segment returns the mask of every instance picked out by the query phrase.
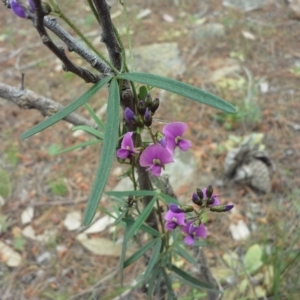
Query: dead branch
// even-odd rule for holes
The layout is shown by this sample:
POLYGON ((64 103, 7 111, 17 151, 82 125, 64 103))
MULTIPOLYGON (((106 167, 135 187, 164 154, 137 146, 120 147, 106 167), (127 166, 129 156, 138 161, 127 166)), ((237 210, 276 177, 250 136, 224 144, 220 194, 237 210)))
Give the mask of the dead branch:
MULTIPOLYGON (((42 116, 50 116, 65 107, 64 106, 51 99, 44 97, 29 90, 23 90, 0 82, 0 97, 9 101, 13 102, 21 108, 26 109, 35 109, 41 112, 42 116)), ((71 113, 71 114, 67 116, 64 120, 74 125, 86 125, 95 128, 97 128, 96 124, 75 113, 71 113)))

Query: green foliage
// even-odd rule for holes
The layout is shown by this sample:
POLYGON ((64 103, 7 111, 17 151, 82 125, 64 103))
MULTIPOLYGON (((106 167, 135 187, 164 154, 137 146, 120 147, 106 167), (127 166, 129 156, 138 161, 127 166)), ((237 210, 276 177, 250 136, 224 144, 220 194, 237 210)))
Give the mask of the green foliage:
POLYGON ((15 237, 13 241, 13 243, 14 249, 22 251, 23 249, 24 251, 24 247, 26 243, 26 239, 25 241, 24 237, 20 236, 19 237, 15 237))
POLYGON ((37 125, 27 131, 21 135, 20 139, 25 139, 51 126, 57 122, 63 119, 74 111, 78 108, 85 104, 89 99, 105 86, 110 81, 112 77, 111 76, 107 76, 95 84, 83 94, 78 98, 70 104, 65 107, 47 119, 46 119, 37 125))
POLYGON ((135 82, 141 83, 146 85, 160 88, 180 95, 195 101, 196 102, 208 105, 221 110, 228 113, 235 113, 236 111, 233 105, 218 97, 188 84, 168 78, 152 74, 142 73, 125 73, 118 75, 118 78, 125 79, 135 82))
POLYGON ((99 201, 100 200, 109 175, 115 154, 118 137, 119 126, 120 118, 119 120, 120 99, 119 88, 118 83, 116 79, 112 79, 109 89, 109 93, 106 124, 104 134, 104 138, 103 145, 100 157, 100 161, 91 193, 88 200, 87 206, 85 210, 84 217, 84 221, 83 221, 86 226, 90 224, 96 212, 99 201))
POLYGON ((68 190, 66 185, 63 179, 56 179, 56 180, 49 183, 49 186, 52 194, 59 196, 66 196, 68 194, 68 190))
POLYGON ((13 166, 16 166, 18 164, 19 160, 19 151, 18 147, 14 144, 12 144, 6 149, 5 150, 5 158, 7 162, 13 166))
POLYGON ((6 171, 1 168, 0 169, 0 196, 2 196, 4 198, 8 197, 11 193, 12 189, 11 183, 9 175, 6 171))

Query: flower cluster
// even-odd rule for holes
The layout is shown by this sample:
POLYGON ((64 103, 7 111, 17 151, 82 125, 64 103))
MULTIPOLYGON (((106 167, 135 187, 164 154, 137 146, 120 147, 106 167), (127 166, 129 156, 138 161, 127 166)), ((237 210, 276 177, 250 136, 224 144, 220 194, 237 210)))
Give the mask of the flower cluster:
MULTIPOLYGON (((142 167, 146 167, 151 174, 155 176, 160 176, 162 170, 166 164, 174 162, 174 158, 173 157, 175 148, 178 148, 183 151, 187 151, 191 147, 191 143, 187 140, 183 139, 182 136, 188 127, 185 123, 177 122, 170 123, 164 126, 162 131, 155 134, 153 134, 151 130, 152 118, 159 105, 159 98, 152 100, 149 93, 145 99, 146 100, 140 100, 137 106, 137 115, 128 107, 124 110, 124 116, 126 123, 130 124, 131 123, 135 125, 140 129, 146 126, 152 134, 153 143, 147 146, 141 153, 139 157, 139 162, 142 167)), ((121 159, 131 159, 136 154, 140 152, 135 148, 132 137, 134 133, 132 132, 127 132, 124 136, 121 144, 121 148, 117 151, 117 157, 121 159)))
POLYGON ((27 11, 31 12, 32 14, 35 10, 35 6, 33 1, 32 0, 28 0, 28 6, 23 5, 25 4, 20 4, 23 2, 16 0, 10 0, 10 5, 11 9, 15 15, 16 15, 21 18, 26 18, 27 16, 27 11))
MULTIPOLYGON (((183 151, 187 151, 191 146, 190 142, 182 138, 183 133, 187 128, 187 124, 180 122, 174 122, 168 124, 164 126, 163 131, 164 135, 157 139, 157 143, 154 143, 146 147, 142 152, 139 159, 140 165, 143 167, 147 167, 147 170, 151 172, 155 176, 160 176, 162 168, 167 164, 175 161, 173 157, 175 148, 177 147, 183 151)), ((124 136, 121 144, 121 148, 117 152, 117 156, 121 159, 130 159, 133 155, 139 153, 135 147, 132 138, 133 132, 127 132, 124 136)))
POLYGON ((165 227, 169 232, 179 227, 184 236, 184 243, 191 246, 194 244, 195 237, 203 238, 207 238, 207 232, 206 228, 201 219, 204 212, 208 211, 217 212, 224 212, 228 211, 232 209, 234 205, 220 205, 220 202, 216 194, 213 194, 213 189, 210 185, 208 188, 201 189, 197 189, 196 193, 193 193, 192 197, 192 201, 197 205, 197 209, 192 206, 181 206, 174 204, 169 204, 169 210, 165 213, 164 219, 166 220, 165 227), (193 215, 185 215, 190 212, 193 215))

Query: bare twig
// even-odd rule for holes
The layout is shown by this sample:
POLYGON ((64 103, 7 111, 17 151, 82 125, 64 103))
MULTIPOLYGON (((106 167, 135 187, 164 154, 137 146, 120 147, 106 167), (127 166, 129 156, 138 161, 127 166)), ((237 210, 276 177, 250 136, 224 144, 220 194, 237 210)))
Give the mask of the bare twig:
POLYGON ((77 53, 79 55, 89 63, 95 69, 101 73, 105 75, 111 74, 111 70, 105 62, 104 62, 97 56, 92 53, 83 45, 74 38, 60 26, 57 22, 55 18, 46 16, 45 18, 44 16, 44 26, 48 28, 50 30, 62 40, 67 46, 69 51, 77 53))
POLYGON ((63 63, 63 68, 65 71, 69 71, 75 74, 87 82, 91 82, 95 83, 100 79, 100 75, 96 75, 85 69, 75 65, 66 55, 63 47, 57 45, 52 41, 47 32, 44 26, 44 13, 42 9, 40 0, 33 0, 35 5, 36 11, 35 15, 32 15, 33 23, 34 26, 38 32, 42 40, 43 44, 49 48, 63 63))
POLYGON ((122 62, 121 51, 120 45, 118 43, 114 32, 113 25, 111 19, 109 7, 105 0, 94 0, 95 9, 96 9, 100 18, 99 20, 103 31, 102 34, 102 40, 105 44, 107 48, 111 62, 118 71, 119 69, 120 71, 122 62))
MULTIPOLYGON (((64 106, 50 99, 37 94, 29 90, 23 90, 6 84, 0 83, 0 97, 12 102, 22 108, 29 109, 36 109, 40 111, 43 116, 50 116, 65 107, 64 106)), ((86 125, 94 128, 98 127, 94 123, 75 113, 71 113, 71 114, 64 118, 64 120, 74 125, 86 125)))

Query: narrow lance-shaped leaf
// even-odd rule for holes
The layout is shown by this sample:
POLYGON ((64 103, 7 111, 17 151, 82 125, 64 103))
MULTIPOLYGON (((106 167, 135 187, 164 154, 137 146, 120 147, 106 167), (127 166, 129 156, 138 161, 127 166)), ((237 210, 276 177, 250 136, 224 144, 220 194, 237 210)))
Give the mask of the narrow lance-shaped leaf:
POLYGON ((124 79, 136 82, 163 89, 183 96, 195 101, 201 103, 214 107, 228 113, 236 113, 236 110, 233 105, 215 95, 204 91, 191 85, 172 79, 164 77, 157 75, 145 73, 137 73, 125 73, 118 75, 118 78, 124 79))
POLYGON ((131 256, 125 261, 123 267, 125 268, 136 261, 137 260, 147 252, 157 241, 157 239, 154 239, 147 244, 142 247, 138 250, 131 256))
POLYGON ((212 290, 218 292, 219 292, 218 290, 214 289, 209 285, 208 284, 197 279, 193 277, 181 269, 177 268, 176 266, 172 265, 171 268, 171 270, 182 278, 185 282, 194 287, 199 289, 212 290))
POLYGON ((102 140, 103 138, 103 133, 99 132, 97 129, 90 127, 86 125, 78 125, 80 126, 76 126, 72 128, 72 131, 82 130, 92 135, 97 137, 102 140))
MULTIPOLYGON (((151 227, 146 224, 142 224, 140 227, 140 231, 141 230, 150 234, 150 235, 159 237, 160 235, 160 233, 155 229, 151 227)), ((129 225, 133 225, 135 221, 134 219, 127 218, 123 218, 122 221, 127 224, 129 225)))
POLYGON ((30 129, 21 135, 20 139, 25 139, 49 127, 64 118, 83 105, 94 95, 102 88, 111 80, 112 76, 109 76, 104 78, 95 84, 77 99, 56 113, 30 129))
POLYGON ((58 155, 75 150, 76 149, 97 144, 101 142, 103 142, 99 139, 94 139, 96 140, 92 140, 78 144, 69 147, 58 151, 53 154, 54 155, 58 155))
POLYGON ((158 238, 160 239, 157 239, 156 244, 154 248, 152 254, 151 252, 151 257, 147 266, 147 268, 144 275, 145 280, 151 273, 153 269, 157 262, 158 262, 161 249, 162 243, 162 239, 158 238))
POLYGON ((154 204, 157 199, 157 198, 155 195, 146 207, 145 207, 134 223, 125 237, 126 240, 129 240, 133 235, 140 227, 142 224, 147 218, 151 212, 153 208, 154 204))
POLYGON ((120 101, 119 88, 118 83, 116 79, 112 79, 111 84, 109 89, 109 93, 107 111, 106 124, 104 134, 103 146, 101 151, 100 160, 95 178, 84 215, 84 221, 83 221, 86 226, 90 224, 96 212, 98 204, 102 195, 104 188, 106 184, 115 155, 118 138, 119 122, 119 113, 120 101))

